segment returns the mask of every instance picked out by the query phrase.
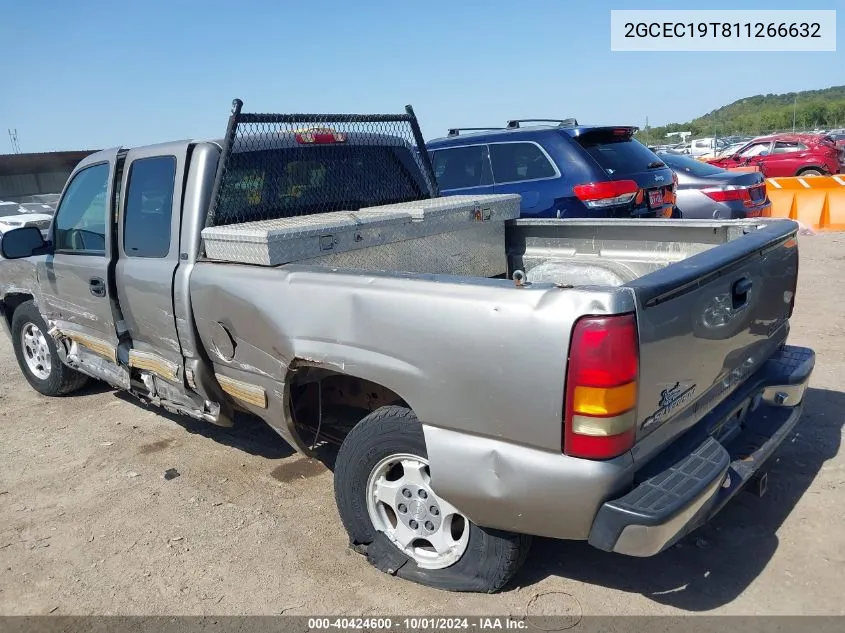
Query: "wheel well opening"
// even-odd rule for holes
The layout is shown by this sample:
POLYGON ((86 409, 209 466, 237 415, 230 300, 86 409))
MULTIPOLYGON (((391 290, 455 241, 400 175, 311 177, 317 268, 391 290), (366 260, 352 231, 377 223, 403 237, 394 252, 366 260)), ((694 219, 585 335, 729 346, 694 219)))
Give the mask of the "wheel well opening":
POLYGON ((374 382, 327 369, 314 367, 299 367, 291 383, 289 404, 291 416, 299 436, 303 442, 310 446, 325 443, 340 445, 351 430, 362 418, 379 408, 390 405, 409 406, 396 392, 374 382))
POLYGON ((11 327, 14 311, 22 304, 28 301, 33 300, 33 296, 25 293, 10 293, 3 298, 4 308, 4 316, 8 326, 11 330, 11 327))

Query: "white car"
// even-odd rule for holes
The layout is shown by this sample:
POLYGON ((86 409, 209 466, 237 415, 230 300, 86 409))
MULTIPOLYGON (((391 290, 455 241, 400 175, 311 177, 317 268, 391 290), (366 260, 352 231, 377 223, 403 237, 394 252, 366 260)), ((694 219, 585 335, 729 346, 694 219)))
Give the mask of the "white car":
POLYGON ((702 159, 711 158, 718 156, 720 151, 726 147, 728 143, 721 139, 712 137, 695 139, 691 142, 690 153, 693 157, 702 159))
POLYGON ((40 229, 45 236, 49 228, 53 217, 51 214, 36 213, 16 213, 18 214, 0 216, 0 236, 5 233, 13 229, 28 226, 35 226, 40 229))

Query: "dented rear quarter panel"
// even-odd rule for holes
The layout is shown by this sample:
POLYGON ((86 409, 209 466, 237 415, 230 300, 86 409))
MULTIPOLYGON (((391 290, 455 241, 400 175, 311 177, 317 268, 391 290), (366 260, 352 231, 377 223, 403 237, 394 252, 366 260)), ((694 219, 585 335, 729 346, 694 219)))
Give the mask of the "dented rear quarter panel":
POLYGON ((299 360, 376 382, 394 391, 409 404, 423 424, 506 441, 560 454, 565 369, 572 322, 584 314, 616 313, 633 310, 633 295, 626 289, 562 289, 546 283, 518 289, 512 282, 451 276, 367 272, 288 266, 274 268, 201 262, 196 265, 189 284, 198 332, 219 374, 273 385, 270 399, 283 393, 291 366, 299 360), (212 338, 220 323, 232 334, 235 352, 230 360, 220 353, 212 338))

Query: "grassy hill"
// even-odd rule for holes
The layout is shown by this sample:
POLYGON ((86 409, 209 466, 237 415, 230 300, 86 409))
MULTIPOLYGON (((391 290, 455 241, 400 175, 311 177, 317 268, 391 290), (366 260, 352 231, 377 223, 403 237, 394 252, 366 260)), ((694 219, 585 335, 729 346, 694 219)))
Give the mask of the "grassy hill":
POLYGON ((757 135, 771 132, 793 130, 793 107, 795 107, 795 130, 830 129, 836 127, 845 127, 845 85, 818 90, 806 91, 794 93, 758 95, 738 100, 686 123, 674 123, 663 126, 640 130, 637 137, 642 139, 647 134, 651 142, 659 142, 667 132, 690 130, 693 137, 711 136, 715 133, 720 136, 735 134, 757 135))

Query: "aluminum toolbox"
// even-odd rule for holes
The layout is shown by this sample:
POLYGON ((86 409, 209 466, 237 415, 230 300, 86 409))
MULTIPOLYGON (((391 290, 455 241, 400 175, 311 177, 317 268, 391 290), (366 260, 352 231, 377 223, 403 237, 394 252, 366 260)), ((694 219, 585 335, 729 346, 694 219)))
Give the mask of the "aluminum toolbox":
POLYGON ((521 197, 517 194, 495 195, 458 195, 366 208, 355 211, 341 211, 204 228, 202 234, 207 259, 258 265, 273 266, 296 262, 319 266, 481 276, 493 276, 506 273, 505 221, 519 217, 521 197))

